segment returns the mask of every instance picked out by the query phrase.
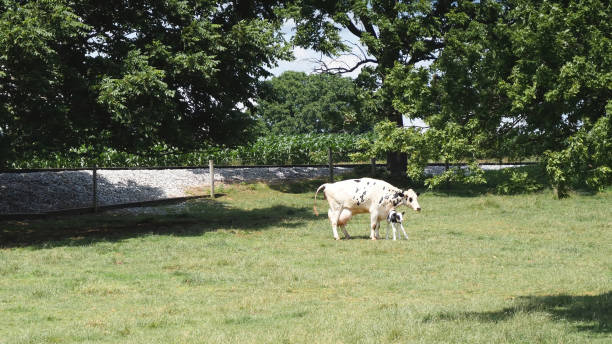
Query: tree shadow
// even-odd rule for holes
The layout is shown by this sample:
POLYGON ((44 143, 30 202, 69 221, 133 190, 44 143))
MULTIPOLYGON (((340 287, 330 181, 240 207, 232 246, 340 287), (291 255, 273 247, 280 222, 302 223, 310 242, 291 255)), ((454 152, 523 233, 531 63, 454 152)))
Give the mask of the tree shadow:
POLYGON ((468 320, 480 322, 498 322, 507 320, 520 313, 527 313, 542 312, 550 314, 557 321, 567 321, 573 323, 578 331, 586 331, 596 333, 612 333, 612 290, 599 295, 566 295, 532 296, 520 297, 515 301, 516 305, 498 311, 486 312, 457 312, 428 315, 422 321, 427 322, 468 320))
POLYGON ((0 222, 0 248, 19 247, 45 248, 61 246, 80 246, 102 241, 119 241, 144 235, 196 236, 222 229, 245 231, 262 231, 281 224, 285 228, 295 228, 304 225, 305 221, 313 220, 312 210, 308 208, 297 208, 280 205, 249 210, 233 208, 224 203, 208 199, 198 199, 185 202, 185 209, 178 212, 161 214, 136 215, 121 213, 106 213, 59 217, 45 220, 11 221, 0 222))
POLYGON ((307 180, 288 182, 274 182, 267 184, 271 189, 277 191, 284 193, 295 194, 300 194, 312 192, 313 196, 316 191, 318 187, 327 182, 329 182, 324 179, 311 179, 307 180))
MULTIPOLYGON (((375 176, 371 176, 371 171, 369 167, 359 166, 355 166, 351 172, 334 175, 334 181, 336 182, 349 179, 370 178, 380 179, 390 183, 392 185, 404 189, 421 187, 421 191, 423 188, 423 183, 419 184, 412 182, 409 178, 403 177, 393 177, 387 174, 380 173, 375 176)), ((314 178, 308 179, 290 181, 276 182, 269 183, 270 188, 277 191, 285 193, 298 194, 308 193, 310 192, 314 195, 318 187, 325 183, 329 183, 329 178, 314 178)))

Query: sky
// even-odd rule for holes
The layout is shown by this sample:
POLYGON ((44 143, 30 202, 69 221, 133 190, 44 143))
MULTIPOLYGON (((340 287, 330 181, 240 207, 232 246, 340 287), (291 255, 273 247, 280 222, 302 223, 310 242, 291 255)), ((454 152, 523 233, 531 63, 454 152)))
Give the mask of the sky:
MULTIPOLYGON (((281 61, 278 67, 269 70, 276 76, 277 76, 288 70, 295 71, 299 71, 307 73, 312 73, 320 65, 313 60, 322 59, 329 67, 351 67, 359 60, 358 57, 350 55, 340 56, 336 58, 332 58, 322 57, 321 54, 311 49, 306 49, 296 46, 293 50, 295 60, 291 61, 281 61)), ((346 28, 340 31, 340 37, 354 47, 352 52, 360 57, 364 54, 361 52, 367 50, 359 44, 358 38, 351 34, 346 28)), ((290 19, 282 26, 282 31, 286 39, 290 40, 294 34, 295 23, 290 19)), ((361 69, 364 65, 352 72, 343 74, 345 76, 353 78, 357 77, 361 69)))

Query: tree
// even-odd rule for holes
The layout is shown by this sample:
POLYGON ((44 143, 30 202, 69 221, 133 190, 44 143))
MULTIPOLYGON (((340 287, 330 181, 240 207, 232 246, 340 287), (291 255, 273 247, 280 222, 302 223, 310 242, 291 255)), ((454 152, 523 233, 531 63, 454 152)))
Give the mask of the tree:
POLYGON ((612 14, 611 5, 601 1, 539 1, 516 0, 512 1, 482 1, 478 3, 460 2, 457 11, 451 11, 446 17, 452 28, 443 37, 445 45, 438 58, 428 67, 417 68, 407 65, 396 65, 388 81, 398 91, 394 96, 394 106, 401 111, 414 114, 425 119, 434 131, 443 131, 449 134, 458 131, 451 129, 458 125, 467 129, 458 137, 445 139, 458 142, 461 137, 472 147, 453 158, 462 161, 495 156, 546 156, 547 169, 554 187, 564 193, 565 184, 589 184, 596 188, 610 181, 610 158, 606 151, 609 144, 604 139, 609 133, 609 111, 612 95, 612 40, 609 34, 612 30, 609 19, 612 14))
POLYGON ((198 0, 153 2, 133 1, 51 0, 21 1, 1 0, 0 8, 0 139, 9 145, 6 154, 23 154, 29 152, 57 151, 86 144, 112 147, 132 151, 144 151, 154 144, 162 142, 178 147, 189 148, 206 141, 227 144, 239 143, 243 138, 252 120, 244 111, 256 96, 262 79, 270 75, 266 68, 290 57, 290 51, 279 31, 283 19, 275 13, 280 1, 226 1, 198 0))
POLYGON ((454 24, 444 37, 445 47, 438 59, 430 66, 428 78, 420 78, 420 86, 400 85, 404 89, 422 90, 429 97, 415 97, 410 91, 396 98, 396 103, 416 111, 435 127, 450 122, 463 124, 470 120, 477 120, 481 131, 489 136, 485 148, 501 149, 511 141, 530 146, 526 153, 540 154, 547 149, 555 150, 587 120, 593 122, 605 115, 605 107, 612 95, 611 73, 612 65, 612 41, 609 34, 612 29, 609 18, 612 13, 610 6, 601 1, 543 1, 514 0, 510 1, 484 1, 477 5, 462 1, 462 12, 451 13, 448 17, 454 24))
POLYGON ((362 111, 358 91, 352 79, 336 75, 324 74, 309 74, 288 71, 265 82, 261 96, 257 100, 256 114, 264 123, 268 131, 275 134, 328 133, 340 132, 355 133, 367 131, 372 129, 372 119, 366 112, 362 111))
MULTIPOLYGON (((295 20, 297 28, 294 40, 296 44, 316 50, 327 56, 334 56, 350 50, 350 46, 340 38, 339 32, 342 27, 352 33, 367 49, 365 56, 353 66, 337 68, 324 68, 329 73, 342 73, 352 71, 363 65, 369 65, 362 74, 360 82, 370 85, 375 84, 375 95, 371 96, 372 103, 368 106, 377 113, 379 117, 388 119, 399 127, 403 125, 402 112, 393 106, 394 89, 388 83, 387 79, 394 66, 398 64, 413 66, 420 62, 434 60, 444 45, 442 38, 450 26, 445 15, 455 8, 457 3, 452 1, 407 1, 355 0, 338 2, 315 0, 295 0, 291 9, 291 15, 295 20)), ((387 154, 388 166, 393 174, 403 174, 406 167, 406 155, 394 150, 387 154)))

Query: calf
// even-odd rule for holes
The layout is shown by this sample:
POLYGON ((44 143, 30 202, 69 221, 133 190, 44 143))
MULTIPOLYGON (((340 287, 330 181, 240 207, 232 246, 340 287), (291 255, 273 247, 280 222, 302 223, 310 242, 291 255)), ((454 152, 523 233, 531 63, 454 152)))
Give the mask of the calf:
POLYGON ((393 186, 385 181, 368 178, 363 178, 359 179, 353 179, 332 183, 327 183, 320 186, 316 191, 314 201, 314 212, 318 217, 318 212, 316 208, 316 198, 319 191, 323 191, 329 203, 328 217, 331 223, 334 239, 339 240, 337 229, 338 225, 342 230, 346 239, 350 237, 345 228, 346 224, 353 215, 361 213, 370 213, 370 227, 371 231, 370 238, 374 240, 378 239, 378 230, 380 225, 380 221, 386 219, 391 209, 403 204, 408 205, 416 211, 420 211, 421 209, 417 199, 418 195, 415 191, 411 189, 404 191, 393 186))
MULTIPOLYGON (((404 229, 402 224, 403 220, 403 212, 401 213, 397 212, 395 209, 391 209, 388 216, 387 217, 387 223, 388 221, 390 227, 392 227, 393 233, 393 239, 395 242, 396 238, 396 231, 397 231, 396 227, 398 224, 403 233, 406 240, 408 240, 408 237, 404 229)), ((389 233, 389 228, 387 228, 386 234, 386 238, 388 241, 389 233)), ((401 239, 401 235, 398 233, 399 238, 401 239)))

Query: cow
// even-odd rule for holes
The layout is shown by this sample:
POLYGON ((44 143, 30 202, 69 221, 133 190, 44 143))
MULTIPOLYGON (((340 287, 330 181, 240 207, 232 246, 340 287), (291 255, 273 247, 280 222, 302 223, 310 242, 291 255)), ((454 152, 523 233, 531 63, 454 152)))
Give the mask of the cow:
POLYGON ((391 209, 387 217, 387 221, 389 225, 387 229, 385 239, 389 239, 389 227, 391 227, 393 231, 393 240, 396 241, 396 231, 401 240, 401 235, 396 227, 399 226, 406 240, 408 240, 408 236, 404 229, 402 224, 404 212, 400 213, 395 210, 396 209, 391 209))
POLYGON ((401 205, 408 205, 416 211, 422 210, 417 199, 418 193, 411 189, 404 191, 384 181, 370 178, 362 178, 360 179, 351 179, 333 183, 326 183, 320 186, 315 192, 313 211, 318 217, 318 212, 316 208, 316 199, 318 192, 323 191, 329 203, 328 217, 331 223, 334 239, 339 240, 337 229, 339 225, 346 239, 350 239, 349 235, 345 228, 347 223, 353 215, 361 213, 370 213, 370 238, 375 241, 379 237, 378 232, 381 220, 385 220, 391 209, 401 205))

